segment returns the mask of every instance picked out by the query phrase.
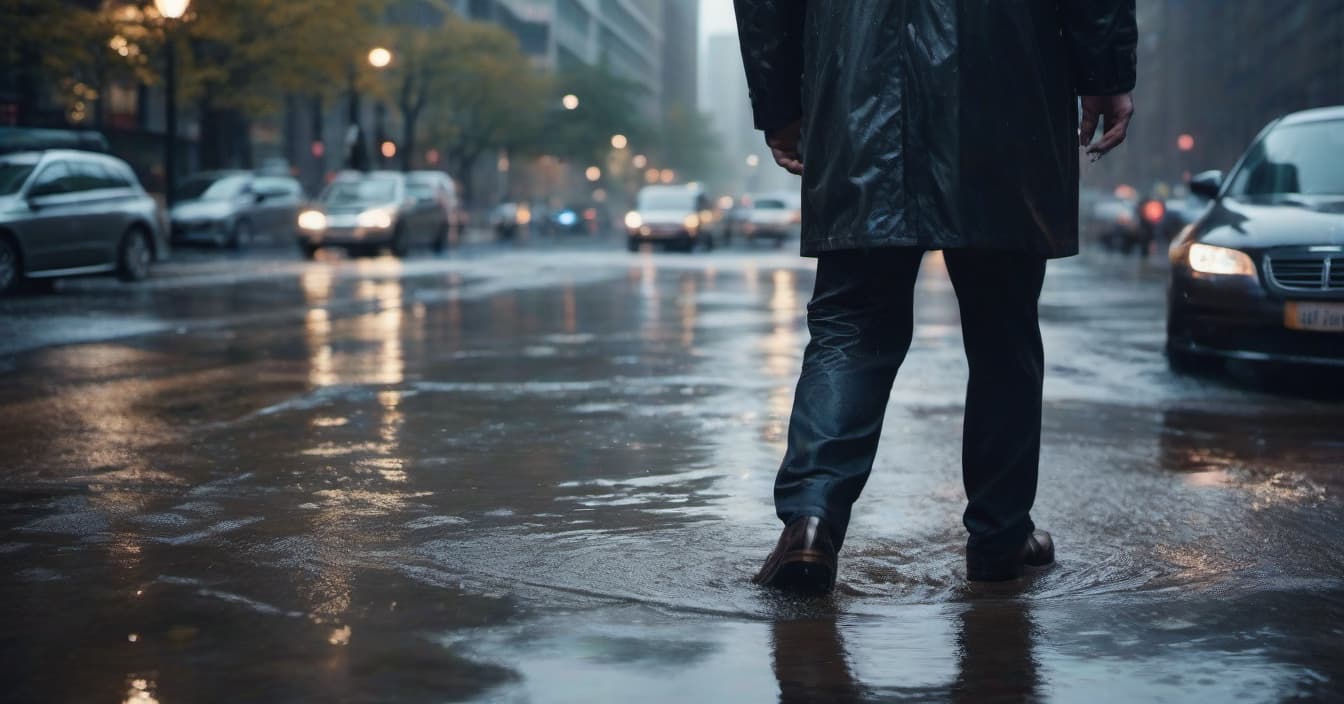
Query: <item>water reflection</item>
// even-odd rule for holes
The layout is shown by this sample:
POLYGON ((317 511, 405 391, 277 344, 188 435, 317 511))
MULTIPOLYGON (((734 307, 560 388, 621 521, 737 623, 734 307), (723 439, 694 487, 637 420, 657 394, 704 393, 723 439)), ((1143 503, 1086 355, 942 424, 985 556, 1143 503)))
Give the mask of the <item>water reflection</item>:
POLYGON ((687 274, 682 277, 678 302, 681 333, 680 344, 685 349, 690 349, 694 346, 697 315, 698 278, 693 274, 687 274))
POLYGON ((880 647, 873 652, 850 653, 835 614, 817 618, 777 621, 771 626, 772 668, 778 684, 781 704, 860 702, 907 696, 936 694, 938 699, 956 702, 1029 702, 1041 699, 1043 682, 1033 647, 1035 631, 1028 602, 1012 599, 977 599, 964 604, 956 615, 958 630, 956 642, 958 673, 947 689, 931 691, 917 683, 889 688, 869 686, 856 672, 856 659, 884 674, 911 664, 888 661, 901 649, 880 647))
POLYGON ((158 699, 154 694, 155 684, 151 681, 144 678, 132 677, 128 683, 127 691, 124 700, 124 704, 158 704, 158 699))
MULTIPOLYGON (((309 308, 305 316, 305 339, 309 352, 309 384, 319 387, 348 383, 400 384, 404 380, 405 358, 402 339, 405 317, 405 294, 400 280, 375 281, 362 279, 355 287, 356 299, 374 303, 374 311, 341 322, 352 327, 352 335, 335 329, 336 323, 326 305, 330 299, 333 284, 331 273, 324 268, 305 271, 301 279, 301 287, 309 308), (352 341, 357 347, 352 354, 340 354, 332 341, 338 338, 352 341), (364 352, 371 344, 377 350, 371 355, 364 352)), ((417 328, 423 326, 423 320, 418 320, 417 328)))
POLYGON ((781 704, 858 702, 864 700, 863 691, 853 672, 845 646, 834 616, 822 619, 778 621, 772 627, 773 669, 779 685, 781 704))
POLYGON ((953 686, 951 702, 1023 702, 1038 701, 1041 697, 1041 681, 1038 662, 1033 650, 1035 630, 1030 614, 1030 602, 1015 600, 976 600, 968 603, 959 615, 959 629, 957 641, 959 653, 959 674, 953 686))

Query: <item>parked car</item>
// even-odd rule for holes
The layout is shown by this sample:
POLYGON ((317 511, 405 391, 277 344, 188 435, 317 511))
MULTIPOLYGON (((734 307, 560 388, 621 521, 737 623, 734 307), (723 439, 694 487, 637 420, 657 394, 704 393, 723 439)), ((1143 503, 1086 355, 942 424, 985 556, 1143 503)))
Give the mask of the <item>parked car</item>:
POLYGON ((410 196, 421 206, 428 211, 431 205, 438 208, 441 221, 435 226, 440 230, 431 242, 431 246, 435 252, 440 252, 453 243, 459 241, 461 217, 460 207, 456 186, 450 177, 442 171, 426 170, 408 172, 407 177, 407 185, 410 196))
POLYGON ((770 241, 776 247, 780 247, 786 239, 799 237, 802 221, 800 196, 792 193, 775 193, 773 194, 754 194, 747 197, 745 219, 738 225, 740 234, 748 244, 761 240, 770 241))
POLYGON ((259 239, 287 238, 293 234, 295 220, 305 198, 302 187, 297 180, 286 176, 258 176, 246 171, 220 171, 196 174, 181 182, 175 190, 176 198, 170 213, 173 243, 205 242, 234 249, 243 249, 259 239))
POLYGON ((489 222, 498 239, 505 241, 514 239, 520 230, 528 227, 531 220, 531 212, 529 207, 525 204, 506 202, 498 205, 489 212, 489 222))
POLYGON ((386 250, 399 257, 406 256, 414 244, 428 244, 441 249, 448 234, 445 212, 438 202, 427 198, 423 200, 413 197, 407 174, 400 172, 381 171, 368 173, 342 173, 329 184, 312 207, 304 210, 297 218, 299 247, 306 258, 313 258, 320 248, 330 246, 344 248, 351 256, 370 255, 386 250))
POLYGON ((712 208, 704 189, 699 184, 646 186, 639 191, 636 202, 636 208, 625 216, 628 250, 637 251, 645 244, 660 244, 669 249, 690 252, 698 245, 708 250, 714 247, 714 220, 712 208))
POLYGON ((1101 244, 1105 250, 1128 252, 1140 244, 1141 236, 1135 204, 1122 198, 1105 196, 1092 199, 1088 209, 1084 211, 1083 229, 1087 237, 1101 244))
POLYGON ((161 234, 158 203, 146 193, 127 163, 109 155, 69 150, 18 153, 0 157, 0 293, 10 289, 23 278, 38 279, 109 272, 114 272, 125 281, 145 279, 153 261, 167 256, 168 248, 161 234))
POLYGON ((85 130, 74 130, 0 126, 0 154, 9 154, 60 149, 104 153, 109 153, 109 145, 105 136, 98 132, 85 130))
POLYGON ((1190 190, 1213 199, 1211 208, 1174 240, 1169 251, 1171 266, 1166 354, 1175 370, 1188 370, 1203 366, 1211 359, 1228 358, 1344 365, 1344 106, 1295 113, 1272 122, 1256 139, 1226 180, 1220 172, 1206 172, 1191 179, 1190 190))

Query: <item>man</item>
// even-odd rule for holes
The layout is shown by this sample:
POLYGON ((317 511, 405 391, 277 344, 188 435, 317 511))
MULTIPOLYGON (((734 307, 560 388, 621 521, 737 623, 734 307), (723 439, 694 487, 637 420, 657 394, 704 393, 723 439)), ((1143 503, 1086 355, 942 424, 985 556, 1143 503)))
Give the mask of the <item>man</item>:
POLYGON ((777 512, 786 529, 755 581, 774 587, 823 592, 831 589, 850 514, 871 470, 891 385, 911 342, 913 288, 923 251, 942 250, 957 294, 970 373, 963 433, 967 578, 1006 581, 1055 559, 1050 535, 1036 529, 1030 517, 1037 481, 1044 362, 1036 309, 1048 259, 1077 254, 1079 144, 1096 159, 1123 142, 1132 111, 1136 43, 1135 0, 734 0, 755 119, 780 166, 803 176, 804 216, 803 255, 818 257, 815 291, 807 313, 811 335, 793 407, 787 450, 774 487, 777 512))

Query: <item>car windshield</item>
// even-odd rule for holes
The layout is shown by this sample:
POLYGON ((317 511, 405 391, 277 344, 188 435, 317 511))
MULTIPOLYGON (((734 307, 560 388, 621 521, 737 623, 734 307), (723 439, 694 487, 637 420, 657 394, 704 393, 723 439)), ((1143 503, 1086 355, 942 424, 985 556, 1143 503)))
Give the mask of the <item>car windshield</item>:
POLYGON ((1258 197, 1293 194, 1308 195, 1344 196, 1344 120, 1330 120, 1276 128, 1250 149, 1229 190, 1231 196, 1258 197))
POLYGON ((407 186, 408 195, 418 201, 427 201, 435 199, 435 189, 433 183, 421 181, 408 181, 407 186))
POLYGON ((0 195, 11 195, 17 192, 23 185, 35 167, 35 163, 11 162, 0 162, 0 195))
POLYGON ((177 189, 177 197, 181 200, 202 200, 213 201, 228 200, 239 196, 249 183, 249 177, 241 175, 225 176, 212 176, 205 175, 190 178, 182 182, 177 189))
POLYGON ((638 200, 638 209, 644 211, 681 211, 690 212, 696 210, 696 192, 688 191, 647 191, 640 194, 638 200))
POLYGON ((762 199, 754 201, 754 207, 759 210, 782 210, 787 208, 786 204, 781 200, 773 199, 762 199))
POLYGON ((344 180, 333 182, 322 195, 321 201, 330 206, 362 205, 387 203, 396 199, 396 183, 393 179, 379 178, 380 179, 344 180))

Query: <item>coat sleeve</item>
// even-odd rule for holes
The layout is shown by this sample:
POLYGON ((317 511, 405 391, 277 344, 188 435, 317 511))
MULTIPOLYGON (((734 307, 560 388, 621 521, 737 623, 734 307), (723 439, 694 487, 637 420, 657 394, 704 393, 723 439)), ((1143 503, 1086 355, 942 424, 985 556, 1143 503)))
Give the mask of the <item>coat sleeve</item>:
POLYGON ((1138 35, 1136 20, 1136 0, 1060 0, 1064 34, 1072 59, 1074 88, 1078 95, 1115 95, 1132 91, 1136 82, 1136 52, 1138 35))
POLYGON ((802 116, 803 33, 806 0, 734 0, 743 58, 756 128, 767 132, 788 125, 802 116))

